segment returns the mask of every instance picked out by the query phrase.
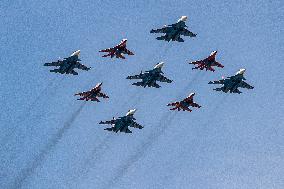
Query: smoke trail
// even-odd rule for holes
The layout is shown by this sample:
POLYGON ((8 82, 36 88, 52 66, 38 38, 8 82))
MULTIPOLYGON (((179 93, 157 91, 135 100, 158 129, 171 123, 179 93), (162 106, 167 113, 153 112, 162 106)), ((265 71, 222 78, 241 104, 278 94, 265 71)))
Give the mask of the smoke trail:
MULTIPOLYGON (((8 139, 12 137, 12 136, 16 134, 15 130, 19 124, 20 123, 25 122, 31 115, 31 113, 34 109, 41 99, 45 99, 48 94, 50 94, 52 95, 56 93, 57 86, 56 84, 61 82, 64 78, 60 78, 62 79, 57 82, 55 82, 55 79, 51 80, 47 85, 39 94, 35 99, 28 107, 26 111, 24 111, 24 113, 17 118, 18 120, 13 128, 10 129, 10 133, 9 131, 1 140, 1 146, 4 146, 9 141, 8 139), (48 93, 48 91, 51 91, 51 93, 48 93)), ((43 113, 39 115, 40 118, 43 114, 43 113)))
MULTIPOLYGON (((79 179, 87 175, 89 171, 91 168, 90 163, 92 162, 96 162, 96 161, 100 156, 101 158, 102 153, 99 153, 102 151, 107 148, 108 148, 109 144, 111 141, 112 133, 109 133, 99 144, 95 146, 90 155, 90 158, 88 158, 84 161, 83 166, 81 169, 80 175, 77 175, 75 179, 79 179), (99 156, 95 156, 95 154, 99 154, 99 156)), ((141 102, 143 96, 142 89, 141 91, 139 86, 137 88, 139 91, 136 92, 127 99, 132 99, 132 102, 126 101, 123 106, 124 108, 127 104, 131 104, 127 106, 134 109, 137 105, 137 104, 141 102)), ((159 52, 163 52, 159 54, 159 59, 171 48, 171 44, 170 47, 168 44, 164 43, 165 48, 162 48, 165 50, 159 52)), ((146 60, 151 58, 154 57, 150 55, 146 60)), ((154 55, 157 54, 156 52, 154 55)))
POLYGON ((79 107, 64 124, 65 125, 61 128, 59 130, 48 143, 39 154, 31 164, 31 165, 21 171, 19 175, 15 180, 11 188, 14 189, 18 189, 22 187, 27 178, 33 175, 36 170, 42 163, 48 154, 58 143, 62 138, 65 132, 69 130, 76 119, 79 115, 86 103, 86 101, 84 101, 79 107))
MULTIPOLYGON (((96 162, 101 156, 103 151, 108 148, 111 141, 111 137, 113 136, 113 133, 107 133, 107 136, 103 138, 101 142, 93 148, 93 149, 90 154, 90 157, 86 159, 83 163, 83 165, 81 168, 80 174, 73 178, 73 180, 76 179, 76 180, 81 179, 86 176, 92 167, 89 165, 93 162, 96 162), (98 156, 94 156, 97 154, 99 154, 98 156)), ((133 98, 129 98, 134 100, 132 102, 129 102, 128 100, 124 102, 122 107, 123 107, 127 106, 131 108, 135 108, 137 104, 141 101, 142 97, 142 95, 137 96, 137 93, 134 94, 136 95, 133 95, 133 98)))
MULTIPOLYGON (((148 150, 153 146, 154 142, 158 140, 158 138, 164 134, 167 129, 171 124, 174 120, 174 119, 177 114, 176 110, 175 112, 166 112, 162 117, 157 127, 157 130, 150 135, 141 146, 136 149, 140 149, 138 151, 126 161, 126 163, 121 166, 116 173, 104 188, 110 188, 120 179, 124 176, 132 165, 137 162, 142 158, 143 158, 147 150, 148 150)), ((191 85, 195 83, 194 82, 198 77, 201 74, 198 71, 189 83, 184 89, 179 96, 180 97, 184 92, 188 90, 191 85)))
POLYGON ((165 133, 166 130, 171 124, 174 120, 174 118, 177 113, 178 112, 172 112, 172 113, 169 117, 168 114, 167 114, 163 116, 159 123, 160 126, 157 128, 158 130, 150 135, 141 146, 136 149, 139 149, 136 153, 127 160, 126 163, 122 164, 122 166, 120 166, 114 176, 113 175, 109 181, 108 181, 106 186, 102 188, 110 189, 108 188, 110 188, 120 179, 127 173, 129 169, 132 165, 140 160, 144 156, 146 151, 150 149, 156 140, 165 133))
POLYGON ((159 54, 159 59, 163 59, 162 58, 168 51, 172 46, 172 43, 168 44, 164 43, 163 47, 161 47, 165 50, 161 51, 163 52, 159 54))

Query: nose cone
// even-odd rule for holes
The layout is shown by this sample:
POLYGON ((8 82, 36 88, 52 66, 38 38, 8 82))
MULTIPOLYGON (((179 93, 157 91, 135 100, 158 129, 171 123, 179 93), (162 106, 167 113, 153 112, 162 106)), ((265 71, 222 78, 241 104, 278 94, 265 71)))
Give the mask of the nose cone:
POLYGON ((215 51, 211 52, 210 56, 216 56, 217 52, 218 51, 215 51))
POLYGON ((96 88, 101 87, 102 83, 99 83, 95 86, 96 88))
POLYGON ((190 97, 195 95, 195 93, 190 93, 189 96, 190 97))
POLYGON ((245 73, 246 69, 242 69, 244 68, 240 69, 236 74, 237 75, 241 74, 242 75, 245 73))
POLYGON ((181 16, 181 18, 177 21, 181 21, 185 22, 187 20, 187 16, 181 16))
POLYGON ((161 68, 163 67, 164 63, 165 62, 161 62, 157 64, 156 64, 154 68, 154 69, 161 68))
POLYGON ((75 55, 79 56, 80 54, 80 50, 78 50, 74 52, 70 55, 72 56, 76 56, 75 55))
POLYGON ((133 110, 129 110, 126 115, 127 116, 134 115, 134 114, 136 111, 136 109, 131 109, 133 110))
POLYGON ((122 38, 122 43, 128 42, 127 41, 127 39, 125 37, 123 40, 122 38))

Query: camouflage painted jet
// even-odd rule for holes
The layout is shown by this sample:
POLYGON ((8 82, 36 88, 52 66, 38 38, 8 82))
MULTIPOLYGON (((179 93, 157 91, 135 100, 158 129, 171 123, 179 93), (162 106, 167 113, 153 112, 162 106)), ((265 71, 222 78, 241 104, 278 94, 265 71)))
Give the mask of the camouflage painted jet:
POLYGON ((126 45, 127 39, 123 39, 118 45, 112 48, 105 49, 103 50, 98 51, 101 52, 107 52, 108 54, 101 56, 104 57, 110 56, 112 59, 115 55, 116 58, 120 58, 125 59, 125 56, 124 58, 123 54, 134 55, 134 53, 130 51, 126 48, 126 45))
POLYGON ((212 67, 215 66, 223 68, 224 66, 215 60, 215 59, 217 52, 218 51, 213 51, 208 57, 202 60, 195 61, 193 62, 188 63, 190 64, 197 65, 196 67, 192 68, 192 70, 195 69, 199 69, 201 70, 206 69, 206 71, 209 70, 214 72, 216 70, 212 67))
POLYGON ((161 86, 156 83, 157 81, 170 83, 173 81, 169 79, 162 75, 163 74, 162 70, 161 70, 164 64, 165 63, 161 62, 157 64, 156 64, 154 68, 154 69, 147 71, 146 70, 143 74, 141 70, 141 72, 139 75, 129 76, 125 79, 140 79, 143 81, 134 83, 131 85, 142 86, 145 88, 146 86, 149 87, 153 87, 158 88, 161 86))
POLYGON ((74 96, 78 95, 82 97, 76 100, 84 100, 88 101, 88 100, 100 102, 98 98, 99 97, 105 98, 109 98, 106 94, 102 93, 101 90, 102 83, 98 83, 94 88, 88 91, 81 92, 74 95, 74 96))
POLYGON ((122 117, 118 117, 117 119, 113 118, 112 120, 108 121, 102 121, 98 124, 108 124, 112 125, 112 127, 104 129, 104 130, 116 132, 116 133, 120 131, 120 132, 131 133, 133 132, 129 130, 128 127, 132 127, 141 129, 144 127, 134 121, 136 120, 133 115, 136 111, 136 109, 132 109, 134 110, 129 110, 126 115, 122 117))
POLYGON ((237 94, 243 93, 237 89, 240 87, 243 88, 252 89, 255 87, 251 86, 243 80, 247 80, 243 76, 246 70, 245 69, 241 69, 233 76, 227 77, 226 79, 222 79, 217 81, 210 81, 209 84, 219 84, 223 87, 212 89, 218 91, 222 91, 226 93, 228 92, 233 93, 239 93, 237 94))
POLYGON ((72 53, 70 57, 66 58, 65 58, 62 60, 58 60, 57 62, 45 63, 44 66, 51 66, 60 67, 57 69, 50 70, 50 72, 58 73, 63 74, 70 74, 77 75, 79 74, 75 71, 74 70, 75 68, 88 71, 89 69, 90 71, 90 66, 89 68, 79 62, 82 61, 79 59, 80 51, 81 50, 78 50, 73 53, 72 53))
POLYGON ((149 32, 152 33, 164 33, 165 35, 155 38, 158 40, 164 40, 169 42, 170 41, 184 42, 184 39, 181 38, 181 35, 185 36, 196 37, 196 34, 195 34, 190 31, 186 29, 187 27, 185 23, 186 19, 187 21, 187 16, 182 16, 177 22, 177 23, 169 25, 165 25, 163 28, 159 29, 153 29, 149 32))
POLYGON ((186 98, 181 101, 176 102, 167 104, 167 106, 174 106, 174 108, 169 109, 171 110, 175 110, 177 109, 178 111, 183 110, 183 111, 187 111, 191 112, 193 110, 189 109, 189 105, 190 106, 199 108, 202 107, 193 101, 193 95, 194 97, 195 93, 190 93, 190 95, 186 98))

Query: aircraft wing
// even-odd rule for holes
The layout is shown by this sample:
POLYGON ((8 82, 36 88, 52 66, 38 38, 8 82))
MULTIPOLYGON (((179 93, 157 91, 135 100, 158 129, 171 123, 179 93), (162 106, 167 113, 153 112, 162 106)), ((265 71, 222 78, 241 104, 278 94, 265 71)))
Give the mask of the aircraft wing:
POLYGON ((159 29, 153 29, 149 32, 152 33, 167 33, 168 31, 169 26, 168 28, 167 26, 159 29))
POLYGON ((142 79, 143 74, 141 73, 138 75, 129 76, 125 79, 142 79))
POLYGON ((99 124, 111 124, 111 125, 116 123, 118 121, 115 119, 111 119, 113 120, 105 121, 100 121, 99 124))
POLYGON ((181 32, 180 34, 185 36, 196 37, 196 34, 195 34, 188 30, 184 28, 181 32))
POLYGON ((125 49, 126 54, 130 55, 134 55, 134 53, 127 49, 125 49))
POLYGON ((116 56, 120 58, 125 59, 125 58, 121 53, 117 53, 116 56))
POLYGON ((166 77, 162 75, 160 75, 157 80, 157 81, 170 83, 173 81, 171 80, 166 77))
POLYGON ((215 66, 219 67, 223 68, 224 66, 218 62, 216 61, 215 60, 214 65, 217 65, 215 66))
POLYGON ((127 126, 123 126, 125 127, 120 128, 120 132, 131 133, 133 132, 129 130, 127 126))
POLYGON ((201 108, 202 107, 198 104, 194 102, 190 105, 193 107, 201 108))
POLYGON ((239 85, 239 87, 250 89, 251 89, 255 88, 244 81, 242 81, 239 85))
POLYGON ((231 93, 236 93, 241 94, 242 92, 240 90, 236 89, 234 90, 230 90, 231 93))
POLYGON ((224 84, 224 80, 225 81, 223 78, 222 80, 215 81, 211 81, 207 84, 224 84))
POLYGON ((78 62, 77 61, 76 66, 77 68, 83 70, 90 70, 90 67, 86 67, 86 66, 78 62))
POLYGON ((109 48, 101 50, 98 52, 113 52, 114 50, 114 48, 109 48))
POLYGON ((133 122, 130 126, 131 127, 142 129, 143 127, 143 126, 139 124, 134 121, 133 122))
POLYGON ((90 94, 90 91, 87 91, 83 92, 77 93, 73 96, 79 95, 80 96, 86 96, 90 94))
POLYGON ((63 64, 64 62, 65 61, 58 60, 57 62, 45 63, 44 66, 56 66, 57 67, 63 64))
POLYGON ((176 106, 180 105, 180 102, 175 102, 167 104, 167 106, 176 106))
POLYGON ((204 62, 200 60, 196 61, 195 61, 188 63, 190 64, 192 64, 197 65, 195 64, 200 65, 204 64, 204 62))
POLYGON ((98 92, 98 97, 108 98, 110 97, 105 94, 100 92, 99 94, 98 92))

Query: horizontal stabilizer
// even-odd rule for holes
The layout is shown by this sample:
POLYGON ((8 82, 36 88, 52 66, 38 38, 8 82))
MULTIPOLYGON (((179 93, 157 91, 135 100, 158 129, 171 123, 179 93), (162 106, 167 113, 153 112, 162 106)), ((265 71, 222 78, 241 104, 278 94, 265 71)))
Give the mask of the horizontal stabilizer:
POLYGON ((156 38, 158 40, 166 40, 166 37, 165 36, 161 36, 156 38))
POLYGON ((125 133, 132 133, 132 131, 131 131, 127 128, 125 133))
POLYGON ((112 131, 113 131, 113 128, 106 128, 103 130, 112 131))
POLYGON ((224 89, 220 88, 216 88, 212 90, 218 91, 222 91, 224 89))
POLYGON ((52 64, 50 63, 45 63, 44 66, 52 66, 52 64))
POLYGON ((135 82, 137 83, 132 83, 132 85, 140 86, 144 86, 144 83, 142 82, 135 82))

